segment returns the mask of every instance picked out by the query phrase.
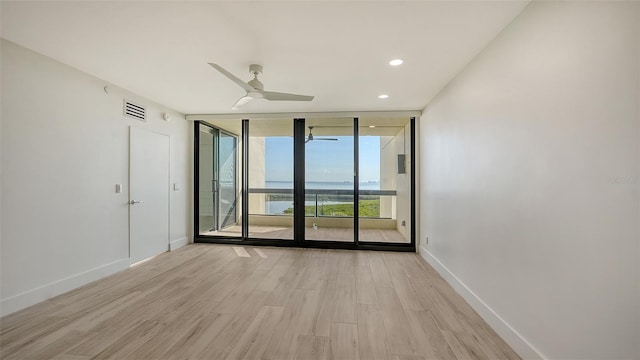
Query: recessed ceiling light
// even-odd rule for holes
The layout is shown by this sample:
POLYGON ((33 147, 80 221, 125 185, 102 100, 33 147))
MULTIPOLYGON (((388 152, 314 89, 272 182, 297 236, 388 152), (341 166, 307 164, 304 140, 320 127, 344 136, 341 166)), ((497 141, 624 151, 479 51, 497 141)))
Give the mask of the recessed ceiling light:
POLYGON ((377 126, 373 125, 369 125, 369 128, 374 128, 377 126))
POLYGON ((382 99, 386 99, 390 96, 386 94, 382 94, 378 96, 378 98, 382 99))
POLYGON ((403 60, 401 59, 394 59, 389 62, 389 65, 393 66, 397 66, 402 64, 403 62, 403 60))

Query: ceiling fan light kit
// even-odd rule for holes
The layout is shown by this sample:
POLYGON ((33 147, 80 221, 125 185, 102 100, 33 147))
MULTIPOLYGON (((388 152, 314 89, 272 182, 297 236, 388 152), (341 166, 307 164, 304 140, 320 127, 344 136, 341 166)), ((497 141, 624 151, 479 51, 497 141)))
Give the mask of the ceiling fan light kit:
POLYGON ((209 65, 216 69, 225 76, 244 89, 246 93, 244 96, 237 100, 231 109, 236 109, 255 99, 264 99, 270 101, 309 101, 313 100, 314 96, 265 91, 263 83, 258 80, 258 75, 262 73, 263 67, 258 64, 250 64, 249 69, 250 73, 254 75, 254 78, 248 82, 243 81, 219 65, 214 63, 209 63, 209 65))

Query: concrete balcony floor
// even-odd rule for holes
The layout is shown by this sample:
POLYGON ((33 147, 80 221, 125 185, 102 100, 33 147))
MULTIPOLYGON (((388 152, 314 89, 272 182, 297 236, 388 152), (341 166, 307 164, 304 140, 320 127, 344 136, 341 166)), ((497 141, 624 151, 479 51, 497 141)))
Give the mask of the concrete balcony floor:
MULTIPOLYGON (((305 230, 305 236, 306 240, 321 240, 353 242, 353 228, 320 227, 316 229, 308 226, 305 230)), ((410 243, 410 241, 404 238, 400 232, 394 229, 370 229, 360 229, 359 234, 359 241, 364 242, 410 243)), ((284 226, 249 225, 249 237, 289 240, 293 238, 293 228, 284 226)), ((223 236, 241 236, 241 225, 233 225, 222 230, 202 233, 202 235, 223 236)))

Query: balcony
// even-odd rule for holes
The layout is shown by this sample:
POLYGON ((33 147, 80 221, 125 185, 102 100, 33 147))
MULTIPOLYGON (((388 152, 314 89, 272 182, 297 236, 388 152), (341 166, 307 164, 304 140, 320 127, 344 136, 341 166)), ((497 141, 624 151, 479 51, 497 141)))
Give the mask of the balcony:
MULTIPOLYGON (((306 189, 305 194, 305 239, 310 240, 353 241, 354 213, 354 190, 336 189, 306 189)), ((269 188, 250 188, 249 231, 251 237, 292 239, 293 235, 293 189, 269 188)), ((396 190, 359 190, 359 241, 405 243, 410 241, 397 228, 407 227, 394 218, 395 213, 396 195, 396 190)))

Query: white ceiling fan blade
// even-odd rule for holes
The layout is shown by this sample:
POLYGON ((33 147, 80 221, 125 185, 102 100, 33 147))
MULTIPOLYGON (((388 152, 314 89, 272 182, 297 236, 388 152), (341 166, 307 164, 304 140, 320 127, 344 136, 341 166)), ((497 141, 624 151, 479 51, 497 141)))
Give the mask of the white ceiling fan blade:
POLYGON ((266 100, 275 101, 310 101, 314 99, 314 96, 301 95, 284 93, 275 92, 267 91, 260 91, 260 92, 266 100))
POLYGON ((209 63, 209 65, 216 69, 231 80, 240 86, 248 92, 257 90, 251 86, 237 77, 220 66, 214 63, 209 63))
POLYGON ((232 109, 237 109, 254 99, 252 98, 254 97, 246 96, 242 96, 232 107, 232 109))

